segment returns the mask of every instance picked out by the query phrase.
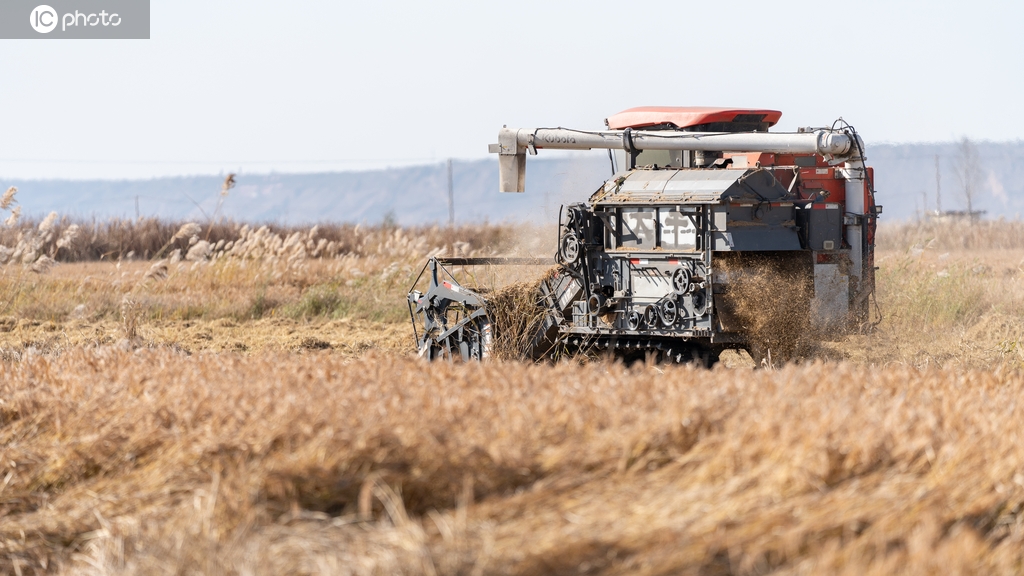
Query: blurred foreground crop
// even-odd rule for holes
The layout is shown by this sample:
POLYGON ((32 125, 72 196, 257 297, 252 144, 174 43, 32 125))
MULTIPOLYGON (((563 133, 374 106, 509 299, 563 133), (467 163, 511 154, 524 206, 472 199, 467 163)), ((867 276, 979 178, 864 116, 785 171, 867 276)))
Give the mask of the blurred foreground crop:
POLYGON ((38 356, 0 367, 1 470, 0 569, 6 572, 221 574, 440 574, 505 573, 758 574, 772 571, 857 574, 1014 573, 1024 560, 1023 375, 1018 373, 811 364, 778 370, 716 369, 514 364, 453 365, 374 355, 351 361, 332 355, 184 355, 168 351, 77 351, 53 359, 38 356))

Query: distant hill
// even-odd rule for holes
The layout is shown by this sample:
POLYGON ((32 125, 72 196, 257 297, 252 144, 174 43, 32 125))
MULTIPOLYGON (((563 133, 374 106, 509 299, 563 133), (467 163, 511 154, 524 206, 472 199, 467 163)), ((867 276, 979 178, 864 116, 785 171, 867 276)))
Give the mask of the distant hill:
MULTIPOLYGON (((222 208, 223 215, 237 221, 295 223, 334 221, 375 223, 392 216, 399 224, 445 223, 448 218, 446 169, 443 163, 366 171, 302 174, 241 175, 222 208)), ((192 176, 143 180, 0 180, 0 186, 19 186, 18 198, 26 214, 40 215, 51 211, 79 217, 135 217, 137 202, 140 215, 180 219, 204 219, 216 206, 223 176, 192 176)), ((606 154, 598 152, 558 158, 529 157, 526 194, 498 194, 497 158, 453 162, 456 222, 555 220, 560 204, 585 199, 611 174, 606 154)), ((961 209, 965 206, 955 174, 956 145, 952 143, 868 145, 869 164, 875 167, 878 201, 885 206, 885 220, 910 220, 924 209, 935 210, 935 156, 939 154, 943 209, 961 209)), ((1014 218, 1024 212, 1024 142, 1005 143, 977 142, 982 176, 975 208, 988 211, 985 216, 1014 218)))
MULTIPOLYGON (((448 221, 446 165, 437 164, 366 171, 302 174, 239 175, 220 212, 235 221, 294 223, 334 221, 375 223, 390 215, 400 224, 443 223, 448 221)), ((191 176, 142 180, 47 180, 25 181, 0 179, 0 186, 19 186, 18 198, 26 214, 43 214, 52 211, 80 217, 134 217, 137 198, 140 215, 199 219, 215 210, 224 176, 191 176)), ((527 171, 527 194, 499 194, 497 159, 453 162, 453 187, 457 222, 498 222, 536 218, 556 218, 560 204, 588 197, 611 173, 607 155, 590 155, 568 158, 530 158, 527 171)))

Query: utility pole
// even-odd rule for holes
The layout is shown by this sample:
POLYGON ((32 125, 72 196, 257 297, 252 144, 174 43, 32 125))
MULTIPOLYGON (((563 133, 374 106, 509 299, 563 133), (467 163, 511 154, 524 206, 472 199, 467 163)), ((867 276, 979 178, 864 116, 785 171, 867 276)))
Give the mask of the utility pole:
POLYGON ((940 171, 939 156, 937 153, 935 156, 935 166, 936 188, 936 214, 940 216, 942 212, 941 199, 941 184, 940 171))
POLYGON ((977 198, 977 184, 980 179, 981 168, 976 146, 970 139, 964 136, 958 144, 957 149, 958 159, 955 167, 955 173, 960 183, 967 210, 967 215, 972 224, 981 211, 974 211, 974 202, 977 198))
POLYGON ((140 218, 139 200, 139 196, 137 194, 135 197, 135 204, 136 220, 138 221, 140 218))
POLYGON ((453 166, 452 159, 447 159, 447 182, 448 202, 449 222, 449 226, 453 227, 455 220, 454 204, 453 183, 453 166))

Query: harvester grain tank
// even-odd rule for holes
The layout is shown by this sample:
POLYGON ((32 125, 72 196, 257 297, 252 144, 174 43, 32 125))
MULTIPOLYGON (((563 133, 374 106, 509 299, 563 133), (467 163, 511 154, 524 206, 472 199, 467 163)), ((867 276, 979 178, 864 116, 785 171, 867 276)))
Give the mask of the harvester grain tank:
MULTIPOLYGON (((541 282, 535 300, 546 311, 524 355, 536 359, 599 349, 621 357, 713 363, 724 349, 746 349, 755 357, 793 355, 793 343, 786 333, 832 340, 867 325, 874 286, 874 234, 881 207, 875 204, 872 169, 865 165, 864 144, 853 128, 840 119, 827 128, 805 128, 789 134, 768 131, 782 115, 774 110, 718 108, 643 107, 627 110, 606 119, 608 130, 592 131, 561 128, 502 128, 490 150, 499 156, 500 192, 524 193, 527 156, 544 149, 611 149, 613 175, 589 199, 562 207, 554 273, 541 282)), ((410 291, 409 304, 420 353, 429 358, 486 358, 494 330, 485 295, 459 285, 447 266, 456 265, 527 263, 521 259, 432 258, 426 265, 431 280, 426 292, 410 291)))

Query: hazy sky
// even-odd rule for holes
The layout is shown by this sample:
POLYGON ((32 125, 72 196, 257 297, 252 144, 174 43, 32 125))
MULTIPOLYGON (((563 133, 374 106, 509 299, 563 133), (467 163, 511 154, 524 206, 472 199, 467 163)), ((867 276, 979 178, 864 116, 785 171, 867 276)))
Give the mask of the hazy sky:
POLYGON ((530 2, 400 2, 152 0, 152 39, 130 41, 0 40, 0 178, 133 178, 198 173, 341 170, 457 158, 482 158, 501 125, 600 128, 606 115, 637 105, 717 105, 780 108, 784 113, 779 129, 828 124, 841 114, 871 142, 950 140, 965 135, 976 139, 1015 140, 1024 135, 1024 32, 1024 2, 742 2, 530 2))

